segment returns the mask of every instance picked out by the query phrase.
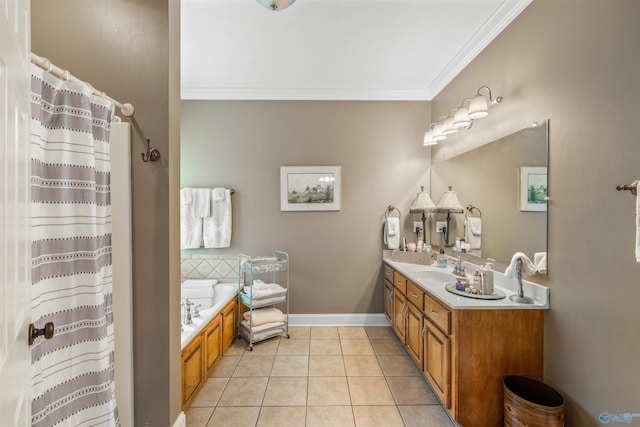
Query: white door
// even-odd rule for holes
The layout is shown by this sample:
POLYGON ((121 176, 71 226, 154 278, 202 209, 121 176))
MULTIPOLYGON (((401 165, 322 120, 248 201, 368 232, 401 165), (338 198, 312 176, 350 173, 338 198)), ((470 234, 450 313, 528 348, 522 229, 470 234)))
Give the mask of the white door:
POLYGON ((22 427, 31 425, 30 354, 27 339, 30 316, 30 236, 29 232, 30 174, 29 135, 30 109, 29 105, 30 81, 29 65, 30 59, 30 0, 0 0, 0 228, 0 382, 2 389, 0 396, 0 426, 11 426, 22 427))

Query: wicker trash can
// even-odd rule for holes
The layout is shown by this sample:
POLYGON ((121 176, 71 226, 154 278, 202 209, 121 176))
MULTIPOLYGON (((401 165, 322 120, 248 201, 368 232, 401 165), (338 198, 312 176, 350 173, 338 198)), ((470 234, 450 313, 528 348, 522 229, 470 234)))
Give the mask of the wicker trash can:
POLYGON ((549 385, 529 377, 512 375, 504 377, 504 427, 559 427, 564 426, 564 410, 565 404, 563 396, 549 385))

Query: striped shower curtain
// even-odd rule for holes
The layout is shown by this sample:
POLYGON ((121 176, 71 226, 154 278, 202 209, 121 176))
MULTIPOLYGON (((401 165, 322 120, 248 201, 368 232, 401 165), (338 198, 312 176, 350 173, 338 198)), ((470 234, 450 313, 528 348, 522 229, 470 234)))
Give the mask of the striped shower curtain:
POLYGON ((94 96, 86 85, 62 81, 32 65, 31 86, 32 254, 32 321, 39 328, 47 322, 55 323, 54 338, 47 340, 38 337, 32 347, 32 425, 40 427, 59 426, 119 426, 114 387, 114 348, 112 302, 110 173, 109 135, 114 106, 110 101, 94 96))

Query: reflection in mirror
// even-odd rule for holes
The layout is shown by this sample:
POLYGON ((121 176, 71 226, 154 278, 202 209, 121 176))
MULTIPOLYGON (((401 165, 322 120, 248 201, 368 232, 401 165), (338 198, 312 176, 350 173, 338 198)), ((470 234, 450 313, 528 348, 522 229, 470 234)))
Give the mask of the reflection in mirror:
MULTIPOLYGON (((480 217, 480 249, 474 252, 483 258, 492 258, 502 264, 509 264, 514 252, 523 252, 533 260, 534 254, 547 251, 547 216, 545 198, 536 192, 546 192, 547 188, 538 183, 531 185, 535 179, 544 177, 531 177, 529 184, 521 182, 521 171, 526 172, 526 167, 548 167, 548 122, 545 121, 460 155, 431 165, 431 194, 434 200, 438 200, 451 185, 456 192, 461 204, 466 207, 470 205, 476 208, 472 212, 466 211, 462 214, 452 214, 449 243, 465 236, 465 217, 480 217), (521 203, 521 191, 535 190, 521 203)), ((434 213, 431 220, 431 243, 435 246, 444 246, 443 234, 435 231, 437 221, 445 221, 446 213, 434 213)), ((530 169, 538 172, 542 169, 530 169)))

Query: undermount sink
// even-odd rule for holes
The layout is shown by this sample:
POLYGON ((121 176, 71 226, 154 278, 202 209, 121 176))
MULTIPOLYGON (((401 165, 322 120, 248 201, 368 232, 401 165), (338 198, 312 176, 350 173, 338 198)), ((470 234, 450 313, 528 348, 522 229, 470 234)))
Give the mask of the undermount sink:
POLYGON ((420 281, 427 282, 424 284, 438 284, 454 282, 456 281, 456 277, 452 274, 447 272, 433 270, 429 269, 430 270, 420 270, 415 272, 414 274, 420 281))

